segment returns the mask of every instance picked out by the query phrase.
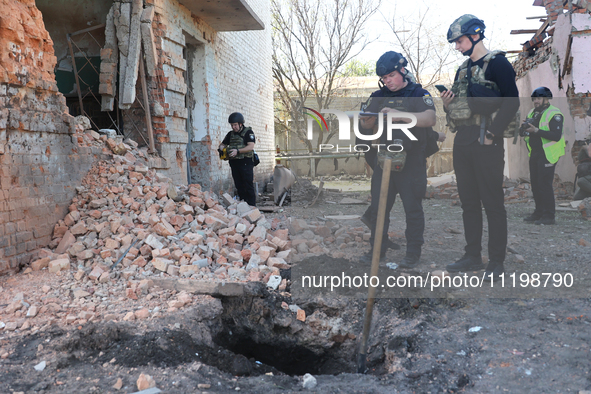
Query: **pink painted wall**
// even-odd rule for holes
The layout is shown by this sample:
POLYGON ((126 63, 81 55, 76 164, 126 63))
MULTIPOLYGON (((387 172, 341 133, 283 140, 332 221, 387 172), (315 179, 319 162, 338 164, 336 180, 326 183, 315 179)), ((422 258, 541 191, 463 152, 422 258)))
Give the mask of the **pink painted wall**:
MULTIPOLYGON (((536 66, 531 69, 516 81, 522 98, 520 111, 523 119, 532 108, 530 97, 531 91, 540 86, 545 86, 551 89, 554 97, 551 103, 561 109, 565 117, 564 128, 564 134, 566 142, 566 154, 558 162, 556 170, 562 181, 574 181, 576 169, 571 154, 571 150, 575 141, 591 137, 591 121, 589 117, 572 116, 573 105, 581 105, 581 101, 573 100, 578 95, 587 95, 591 90, 591 34, 582 31, 591 29, 591 14, 563 14, 558 16, 554 30, 552 46, 552 53, 547 61, 536 66), (568 40, 573 31, 573 39, 571 47, 571 53, 573 60, 571 72, 561 77, 565 63, 568 40)), ((512 141, 506 141, 506 158, 505 175, 513 180, 523 176, 529 178, 528 158, 527 149, 524 142, 521 138, 516 145, 512 145, 512 141)))

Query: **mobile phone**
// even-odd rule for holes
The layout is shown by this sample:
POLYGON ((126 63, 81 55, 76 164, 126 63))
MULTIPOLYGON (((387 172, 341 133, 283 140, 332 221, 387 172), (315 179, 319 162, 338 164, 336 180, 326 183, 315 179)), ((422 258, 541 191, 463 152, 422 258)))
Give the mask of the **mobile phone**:
POLYGON ((442 93, 448 90, 444 85, 435 85, 435 89, 436 87, 440 93, 442 93))

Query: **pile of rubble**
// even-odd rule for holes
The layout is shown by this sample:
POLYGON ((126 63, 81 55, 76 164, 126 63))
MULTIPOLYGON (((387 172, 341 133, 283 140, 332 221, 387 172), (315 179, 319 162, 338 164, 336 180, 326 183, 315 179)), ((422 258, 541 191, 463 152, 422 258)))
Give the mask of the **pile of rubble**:
MULTIPOLYGON (((351 229, 336 223, 309 223, 304 220, 284 217, 267 220, 259 210, 243 202, 238 203, 227 194, 220 197, 195 185, 174 187, 169 179, 148 168, 148 155, 146 149, 138 149, 134 141, 78 130, 72 137, 79 145, 96 146, 113 158, 97 162, 88 173, 69 207, 69 212, 54 228, 53 241, 23 273, 32 275, 7 279, 11 291, 0 291, 0 330, 23 332, 46 328, 53 324, 84 324, 90 321, 111 320, 130 320, 154 318, 192 303, 199 296, 155 286, 155 282, 164 278, 213 283, 257 281, 284 292, 290 283, 280 274, 289 267, 293 260, 331 252, 326 245, 357 248, 367 243, 370 234, 362 228, 351 229)), ((344 257, 344 253, 337 251, 335 257, 344 257)))
MULTIPOLYGON (((280 268, 288 268, 292 252, 287 229, 273 228, 261 212, 245 203, 238 203, 226 194, 220 198, 211 192, 201 190, 200 185, 190 185, 177 189, 169 180, 147 167, 144 153, 138 150, 135 142, 128 140, 123 143, 91 131, 78 137, 80 143, 105 142, 114 154, 112 162, 102 161, 96 163, 85 178, 69 208, 70 213, 54 227, 54 251, 44 251, 40 259, 32 263, 31 270, 38 270, 48 266, 50 273, 69 269, 73 263, 80 278, 87 276, 92 280, 106 281, 115 270, 126 279, 147 277, 162 274, 200 279, 217 280, 257 281, 278 273, 280 268)), ((132 280, 132 289, 137 288, 132 280)))

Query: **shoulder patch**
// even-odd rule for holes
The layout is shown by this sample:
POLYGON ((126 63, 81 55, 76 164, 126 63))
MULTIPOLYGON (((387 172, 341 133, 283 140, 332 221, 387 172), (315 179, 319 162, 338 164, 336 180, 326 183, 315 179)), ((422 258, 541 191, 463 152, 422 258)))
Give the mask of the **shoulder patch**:
POLYGON ((555 115, 554 118, 557 119, 555 120, 559 122, 562 121, 562 117, 559 113, 558 115, 555 115))
POLYGON ((254 134, 250 134, 250 139, 252 140, 256 139, 255 138, 254 134))
POLYGON ((423 100, 426 105, 430 106, 434 106, 433 100, 431 96, 427 94, 426 93, 424 97, 423 95, 423 100))

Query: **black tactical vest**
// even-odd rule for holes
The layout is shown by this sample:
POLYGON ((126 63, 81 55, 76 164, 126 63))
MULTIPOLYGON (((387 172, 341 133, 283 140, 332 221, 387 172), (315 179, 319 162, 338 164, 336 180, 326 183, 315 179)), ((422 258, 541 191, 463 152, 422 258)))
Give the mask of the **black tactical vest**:
MULTIPOLYGON (((241 149, 245 147, 244 138, 247 132, 251 130, 251 127, 243 127, 243 129, 239 134, 231 130, 231 136, 229 144, 229 149, 241 149)), ((233 160, 247 158, 253 158, 253 150, 245 153, 239 153, 234 157, 229 158, 229 160, 233 160)))

